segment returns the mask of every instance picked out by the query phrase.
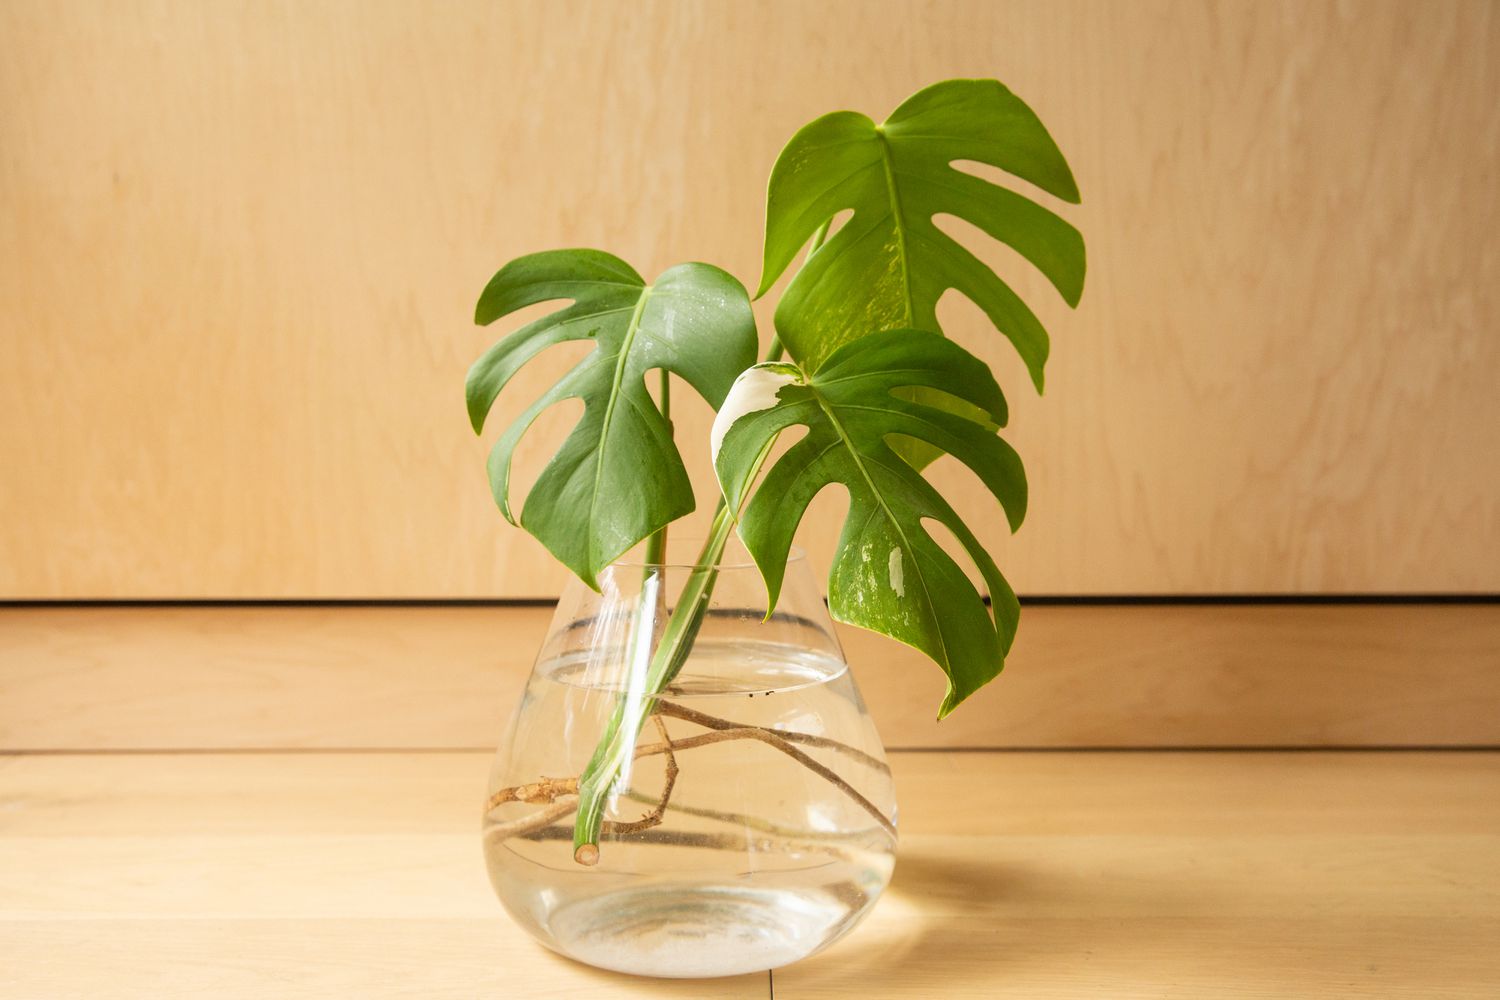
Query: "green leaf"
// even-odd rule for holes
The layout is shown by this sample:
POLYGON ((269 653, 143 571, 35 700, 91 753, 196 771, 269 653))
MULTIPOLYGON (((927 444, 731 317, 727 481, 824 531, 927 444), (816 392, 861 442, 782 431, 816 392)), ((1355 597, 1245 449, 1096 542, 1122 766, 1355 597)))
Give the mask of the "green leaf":
POLYGON ((491 452, 488 465, 492 491, 505 518, 517 524, 508 495, 511 460, 517 443, 544 409, 572 397, 584 401, 583 415, 529 492, 518 522, 592 588, 599 571, 651 533, 695 509, 691 485, 668 423, 654 405, 644 382, 648 370, 666 369, 680 376, 717 409, 737 374, 755 360, 756 332, 746 290, 729 273, 702 263, 673 266, 650 286, 624 261, 597 250, 575 249, 538 253, 513 260, 493 276, 476 306, 475 321, 483 326, 526 306, 556 299, 572 303, 505 336, 470 368, 466 388, 469 417, 477 434, 501 390, 527 362, 548 347, 567 341, 593 339, 596 347, 503 432, 491 452))
POLYGON ((865 115, 845 111, 822 116, 797 133, 776 161, 769 187, 761 295, 767 292, 820 225, 851 208, 854 215, 814 252, 789 286, 775 313, 776 328, 791 357, 809 371, 817 371, 841 346, 872 330, 911 328, 942 332, 935 315, 938 298, 951 287, 972 300, 1016 347, 1040 392, 1050 342, 1040 322, 1014 291, 972 253, 933 224, 934 215, 955 215, 1015 249, 1044 273, 1071 307, 1078 303, 1084 280, 1086 251, 1076 228, 1029 198, 953 167, 955 161, 972 161, 997 167, 1067 202, 1078 203, 1078 190, 1063 156, 1033 111, 995 80, 949 80, 921 90, 878 125, 865 115))
POLYGON ((715 467, 730 510, 741 510, 739 533, 760 569, 775 607, 794 533, 813 497, 827 485, 840 482, 848 490, 849 504, 829 582, 830 609, 836 619, 890 636, 923 651, 945 671, 949 683, 939 718, 999 673, 1015 631, 1020 609, 1014 594, 974 534, 923 476, 895 453, 888 441, 893 436, 912 438, 960 460, 975 472, 1000 502, 1014 531, 1024 516, 1027 486, 1019 457, 992 429, 1006 421, 1006 403, 986 364, 935 332, 899 329, 872 334, 839 348, 815 372, 787 363, 759 364, 738 378, 714 424, 715 467), (948 527, 978 568, 992 597, 993 614, 965 573, 925 529, 927 519, 948 527), (898 394, 914 388, 937 390, 983 412, 988 422, 979 422, 898 394), (755 471, 781 430, 803 424, 808 433, 770 467, 751 496, 755 471))

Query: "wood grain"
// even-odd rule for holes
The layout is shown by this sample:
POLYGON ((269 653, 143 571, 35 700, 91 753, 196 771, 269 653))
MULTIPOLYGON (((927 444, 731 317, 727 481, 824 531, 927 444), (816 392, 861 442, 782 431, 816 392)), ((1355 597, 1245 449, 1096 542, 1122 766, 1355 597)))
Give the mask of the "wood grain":
POLYGON ((478 754, 89 757, 0 760, 0 986, 5 997, 185 998, 190 997, 541 997, 767 997, 765 976, 748 976, 705 983, 636 980, 587 968, 548 952, 511 924, 490 892, 480 855, 477 825, 487 760, 478 754))
POLYGON ((861 931, 824 954, 776 973, 778 998, 905 997, 984 997, 1485 997, 1500 980, 1500 965, 1487 943, 1500 929, 1496 831, 1500 829, 1500 760, 1494 755, 1197 754, 928 757, 915 775, 909 758, 896 758, 904 819, 910 816, 891 892, 861 931))
MULTIPOLYGON (((775 974, 777 997, 1405 997, 1489 997, 1500 970, 1492 943, 1500 920, 1500 753, 1096 753, 1072 754, 895 754, 904 832, 895 882, 866 924, 826 953, 775 974)), ((610 976, 561 960, 532 943, 491 900, 478 859, 475 815, 488 761, 483 754, 290 754, 242 755, 63 755, 0 759, 0 987, 15 997, 360 996, 766 996, 767 978, 671 983, 610 976)))
MULTIPOLYGON (((975 485, 954 469, 936 470, 1024 593, 1500 591, 1500 279, 1500 100, 1500 13, 1493 3, 1167 2, 986 3, 982 0, 714 3, 450 2, 430 8, 386 0, 190 3, 4 0, 0 31, 0 399, 0 597, 518 596, 555 594, 562 575, 537 544, 496 517, 459 398, 464 369, 491 336, 470 326, 469 307, 489 273, 511 255, 559 245, 605 245, 650 275, 681 259, 709 259, 755 281, 765 175, 792 130, 825 110, 852 106, 881 116, 916 87, 949 75, 999 75, 1036 107, 1071 158, 1086 200, 1072 216, 1090 239, 1090 286, 1075 316, 1039 281, 987 246, 1057 335, 1047 398, 1031 398, 1016 362, 960 301, 942 305, 958 337, 995 361, 1014 394, 1015 438, 1032 471, 1032 520, 1015 541, 975 485)), ((707 497, 706 415, 680 395, 677 419, 707 497)), ((825 562, 842 502, 826 497, 804 536, 825 562)), ((501 403, 513 413, 545 375, 537 372, 501 403)), ((533 472, 549 451, 537 440, 520 457, 533 472)))
MULTIPOLYGON (((1500 745, 1500 605, 1374 606, 1228 606, 1030 607, 1006 674, 940 725, 933 720, 944 689, 938 669, 905 647, 853 629, 841 633, 848 657, 886 743, 894 747, 1258 746, 1500 745)), ((498 741, 546 630, 551 609, 536 607, 127 607, 0 609, 0 750, 493 747, 498 741)))

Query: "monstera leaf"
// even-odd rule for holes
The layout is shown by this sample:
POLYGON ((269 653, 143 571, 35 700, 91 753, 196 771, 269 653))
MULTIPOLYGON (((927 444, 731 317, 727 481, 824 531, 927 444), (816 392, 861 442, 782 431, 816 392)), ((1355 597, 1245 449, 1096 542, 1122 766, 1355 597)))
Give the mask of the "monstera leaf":
POLYGON ((974 534, 917 470, 897 456, 886 439, 898 435, 920 441, 967 464, 1001 503, 1013 529, 1019 526, 1026 504, 1026 482, 1018 455, 988 425, 897 394, 913 388, 936 390, 959 399, 999 426, 1006 421, 1006 403, 987 365, 952 342, 932 332, 899 329, 872 334, 839 348, 814 372, 787 362, 760 364, 740 375, 719 413, 713 432, 716 471, 731 510, 741 510, 739 533, 763 574, 774 608, 794 533, 812 497, 831 482, 848 489, 849 505, 829 581, 829 605, 836 619, 890 636, 925 652, 946 672, 949 683, 939 718, 1000 672, 1018 621, 1019 607, 1014 594, 974 534), (992 597, 993 615, 966 574, 925 529, 928 520, 947 526, 977 566, 992 597), (755 477, 779 432, 803 424, 808 433, 770 467, 747 501, 755 477))
POLYGON ((796 134, 776 161, 769 185, 763 275, 759 294, 766 293, 812 234, 840 212, 853 209, 852 217, 810 256, 789 286, 775 313, 776 328, 791 357, 807 371, 817 371, 841 346, 870 331, 910 327, 942 333, 934 311, 941 295, 951 287, 972 300, 1016 347, 1040 391, 1049 340, 1039 320, 1011 288, 962 245, 934 225, 935 215, 959 217, 1013 248, 1043 272, 1071 307, 1080 300, 1085 270, 1084 244, 1078 230, 1029 198, 954 167, 955 160, 992 165, 1067 202, 1077 203, 1079 193, 1063 156, 1033 111, 995 80, 952 80, 926 88, 907 100, 881 125, 854 111, 821 116, 796 134))
POLYGON ((475 321, 484 326, 524 306, 552 300, 571 300, 571 304, 504 337, 471 367, 466 386, 468 413, 477 433, 505 384, 531 359, 549 346, 572 340, 594 340, 595 348, 504 431, 489 456, 492 493, 506 518, 516 524, 509 497, 510 462, 517 443, 544 409, 565 399, 580 398, 584 414, 529 492, 518 522, 592 588, 599 571, 652 532, 695 509, 691 486, 668 424, 646 391, 645 374, 655 368, 678 374, 717 409, 737 375, 755 361, 756 333, 747 294, 736 278, 711 265, 692 263, 672 267, 650 286, 628 264, 605 252, 580 249, 544 252, 519 258, 503 267, 488 284, 476 307, 475 321))

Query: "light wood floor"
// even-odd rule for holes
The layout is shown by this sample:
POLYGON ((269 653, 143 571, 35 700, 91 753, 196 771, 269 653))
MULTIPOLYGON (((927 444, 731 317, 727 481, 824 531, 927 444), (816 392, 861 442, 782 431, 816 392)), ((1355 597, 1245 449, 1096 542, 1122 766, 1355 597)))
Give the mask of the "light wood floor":
POLYGON ((588 969, 547 953, 512 925, 491 896, 479 860, 475 818, 488 758, 471 752, 320 752, 29 754, 0 756, 0 995, 7 998, 342 997, 1008 997, 1495 997, 1500 983, 1500 752, 912 752, 893 755, 902 805, 902 846, 894 884, 864 926, 825 954, 774 974, 694 983, 634 980, 588 969))

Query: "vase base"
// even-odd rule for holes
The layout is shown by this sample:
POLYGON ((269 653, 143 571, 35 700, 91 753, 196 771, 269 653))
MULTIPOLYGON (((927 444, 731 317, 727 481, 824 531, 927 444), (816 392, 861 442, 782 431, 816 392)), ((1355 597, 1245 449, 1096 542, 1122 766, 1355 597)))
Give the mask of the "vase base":
POLYGON ((773 890, 661 885, 654 887, 620 891, 564 905, 552 914, 549 924, 555 948, 571 958, 600 968, 637 975, 666 978, 700 978, 729 976, 775 969, 808 956, 843 934, 864 907, 851 908, 850 901, 823 890, 773 890))

